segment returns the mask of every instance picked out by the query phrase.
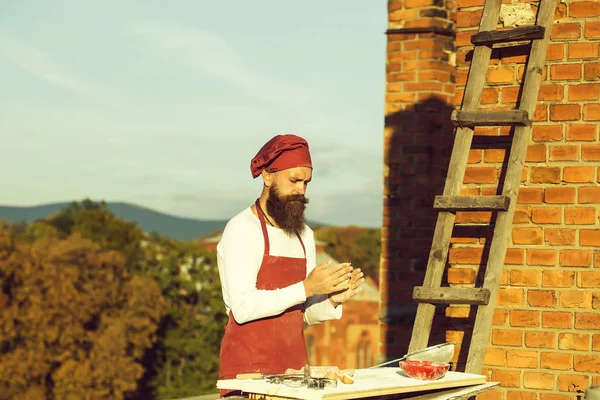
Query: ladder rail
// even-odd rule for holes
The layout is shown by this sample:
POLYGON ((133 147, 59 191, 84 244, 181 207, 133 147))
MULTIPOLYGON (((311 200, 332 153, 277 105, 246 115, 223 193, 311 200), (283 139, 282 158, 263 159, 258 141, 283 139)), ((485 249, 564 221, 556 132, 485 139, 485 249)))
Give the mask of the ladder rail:
MULTIPOLYGON (((427 266, 423 287, 431 287, 440 286, 445 266, 455 219, 455 214, 447 211, 440 211, 437 219, 427 266)), ((473 132, 472 128, 457 128, 453 148, 450 159, 447 177, 442 195, 449 196, 460 195, 469 152, 472 142, 473 132)), ((428 340, 435 311, 435 305, 426 303, 419 303, 408 350, 410 352, 427 347, 428 340)), ((474 110, 478 107, 485 82, 486 74, 475 73, 467 79, 467 83, 463 100, 463 108, 467 110, 474 110)), ((486 0, 480 24, 480 31, 487 31, 495 29, 498 22, 501 0, 486 0)), ((475 46, 472 65, 487 70, 492 50, 492 46, 475 46)))
MULTIPOLYGON (((502 194, 512 199, 507 211, 498 213, 490 248, 484 279, 484 287, 490 291, 490 300, 488 304, 477 308, 472 337, 466 367, 466 373, 480 373, 483 365, 483 356, 489 337, 489 329, 491 325, 499 288, 499 283, 507 249, 511 238, 511 230, 516 203, 521 181, 521 174, 524 166, 531 128, 519 126, 515 128, 502 194)), ((555 5, 552 1, 541 1, 539 7, 536 21, 542 22, 545 29, 544 38, 533 42, 523 81, 523 90, 519 109, 527 111, 530 116, 534 115, 544 65, 548 46, 555 5)))

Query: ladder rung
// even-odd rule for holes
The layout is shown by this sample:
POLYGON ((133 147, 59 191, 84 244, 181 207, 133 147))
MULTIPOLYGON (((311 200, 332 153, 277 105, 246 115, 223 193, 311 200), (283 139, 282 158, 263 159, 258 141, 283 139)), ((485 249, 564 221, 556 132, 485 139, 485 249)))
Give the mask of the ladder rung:
POLYGON ((507 211, 510 204, 510 198, 507 196, 442 196, 439 195, 435 197, 433 208, 437 209, 452 210, 500 210, 507 211))
POLYGON ((459 304, 482 305, 487 305, 490 299, 490 292, 488 289, 480 288, 454 288, 449 287, 439 288, 427 288, 420 286, 418 286, 413 288, 413 299, 420 303, 443 304, 459 304))
POLYGON ((527 126, 531 124, 526 110, 502 110, 480 111, 468 111, 454 110, 451 116, 451 120, 455 126, 465 127, 486 126, 510 126, 514 125, 527 126))
POLYGON ((471 37, 471 43, 475 45, 499 43, 524 40, 536 40, 544 38, 545 29, 543 26, 534 25, 519 27, 513 29, 500 31, 496 30, 486 31, 479 32, 471 37))

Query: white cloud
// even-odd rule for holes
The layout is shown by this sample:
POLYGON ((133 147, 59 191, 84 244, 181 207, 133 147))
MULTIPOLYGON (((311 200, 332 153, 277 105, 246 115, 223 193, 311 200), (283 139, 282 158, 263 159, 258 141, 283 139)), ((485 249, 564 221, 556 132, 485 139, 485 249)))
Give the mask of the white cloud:
POLYGON ((167 58, 172 58, 191 66, 204 74, 221 80, 238 88, 246 94, 266 101, 298 104, 308 102, 310 95, 302 86, 275 80, 260 72, 255 71, 248 61, 229 43, 221 36, 213 32, 168 22, 141 21, 129 24, 130 32, 145 39, 154 46, 159 48, 167 58))
POLYGON ((3 60, 45 82, 54 86, 91 99, 107 104, 112 104, 114 100, 119 97, 112 94, 103 86, 85 79, 79 78, 60 62, 55 59, 52 55, 46 52, 20 40, 9 33, 0 31, 0 60, 3 60))

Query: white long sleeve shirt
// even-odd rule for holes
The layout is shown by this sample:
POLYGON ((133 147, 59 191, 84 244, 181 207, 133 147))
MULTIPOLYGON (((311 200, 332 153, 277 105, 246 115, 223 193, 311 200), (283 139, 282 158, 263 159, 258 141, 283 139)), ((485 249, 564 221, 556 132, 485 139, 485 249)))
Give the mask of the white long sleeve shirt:
MULTIPOLYGON (((217 258, 223 296, 227 314, 231 311, 237 323, 243 323, 279 314, 293 306, 304 303, 304 320, 307 325, 314 325, 327 320, 342 318, 342 304, 334 308, 326 295, 311 296, 307 300, 302 280, 285 288, 273 290, 259 290, 256 286, 258 273, 261 265, 264 252, 264 239, 259 219, 248 207, 229 221, 217 246, 217 258)), ((282 231, 267 224, 270 251, 270 255, 277 256, 303 258, 304 254, 301 244, 296 235, 289 236, 282 231)), ((316 267, 316 251, 313 231, 307 226, 301 237, 306 249, 307 275, 316 267)))

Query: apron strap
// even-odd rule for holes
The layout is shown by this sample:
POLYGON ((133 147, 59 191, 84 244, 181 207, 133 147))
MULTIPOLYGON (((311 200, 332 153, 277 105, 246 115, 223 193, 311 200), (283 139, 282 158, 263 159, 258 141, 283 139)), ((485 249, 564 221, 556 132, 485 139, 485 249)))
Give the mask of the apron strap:
MULTIPOLYGON (((264 240, 264 255, 269 255, 270 253, 268 234, 266 224, 265 217, 259 204, 259 199, 257 199, 255 203, 257 214, 260 222, 264 240)), ((302 240, 300 234, 296 233, 302 247, 305 260, 306 258, 306 251, 305 246, 302 240)))
POLYGON ((260 222, 264 240, 264 255, 269 255, 270 253, 268 234, 264 214, 263 216, 262 210, 259 204, 259 200, 257 199, 255 203, 257 213, 260 222))

